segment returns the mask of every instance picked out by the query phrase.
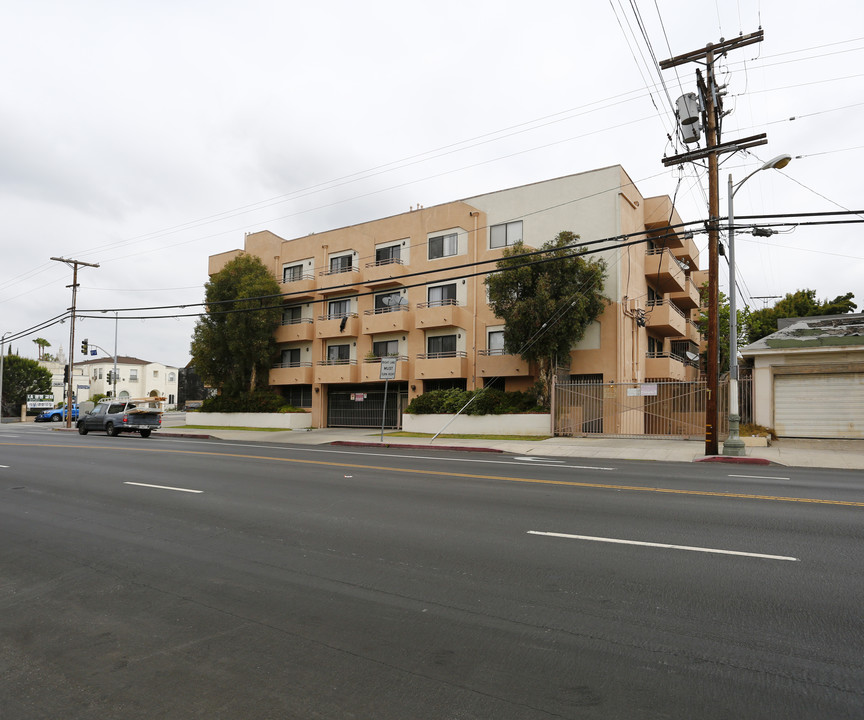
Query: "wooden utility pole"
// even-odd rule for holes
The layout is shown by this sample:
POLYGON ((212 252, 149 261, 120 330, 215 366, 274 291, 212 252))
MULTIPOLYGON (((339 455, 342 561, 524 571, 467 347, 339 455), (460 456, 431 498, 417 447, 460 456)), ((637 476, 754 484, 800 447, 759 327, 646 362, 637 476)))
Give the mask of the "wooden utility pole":
POLYGON ((78 265, 98 268, 99 265, 76 260, 71 260, 59 257, 51 257, 50 260, 63 262, 69 265, 73 268, 73 282, 71 286, 66 286, 72 288, 72 303, 71 307, 69 352, 68 373, 68 384, 66 392, 66 427, 70 429, 72 423, 74 367, 74 340, 76 309, 77 291, 78 284, 77 279, 78 265))
POLYGON ((663 164, 667 167, 708 157, 709 198, 708 245, 709 254, 708 287, 707 390, 705 428, 705 455, 719 455, 718 422, 719 368, 719 186, 718 155, 725 152, 731 152, 767 143, 767 136, 763 134, 742 139, 732 143, 721 143, 722 95, 716 81, 714 70, 715 57, 733 49, 762 41, 764 33, 760 31, 728 41, 722 40, 716 45, 708 44, 705 49, 697 50, 660 62, 660 68, 664 70, 705 59, 706 75, 705 80, 697 69, 697 76, 703 108, 703 119, 706 135, 706 148, 663 159, 663 164))

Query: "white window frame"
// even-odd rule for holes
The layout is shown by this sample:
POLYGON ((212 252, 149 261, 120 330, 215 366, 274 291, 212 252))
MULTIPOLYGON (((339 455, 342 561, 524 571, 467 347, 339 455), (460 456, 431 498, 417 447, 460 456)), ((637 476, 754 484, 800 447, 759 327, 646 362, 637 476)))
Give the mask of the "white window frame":
POLYGON ((451 233, 443 233, 429 238, 427 242, 428 250, 428 259, 431 260, 454 256, 459 254, 459 237, 457 232, 451 233), (433 254, 432 242, 441 240, 441 254, 433 254))
POLYGON ((499 249, 505 247, 511 246, 518 242, 523 240, 523 221, 519 220, 490 226, 490 249, 499 249), (500 242, 500 237, 496 242, 496 235, 500 236, 503 232, 503 243, 500 242))

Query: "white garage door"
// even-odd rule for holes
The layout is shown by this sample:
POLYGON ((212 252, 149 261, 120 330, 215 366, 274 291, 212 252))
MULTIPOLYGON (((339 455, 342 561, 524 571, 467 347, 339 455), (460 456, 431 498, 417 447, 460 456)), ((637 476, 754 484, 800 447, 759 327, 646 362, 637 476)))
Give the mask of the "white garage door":
POLYGON ((777 375, 774 380, 774 428, 778 437, 840 438, 864 438, 864 373, 777 375))

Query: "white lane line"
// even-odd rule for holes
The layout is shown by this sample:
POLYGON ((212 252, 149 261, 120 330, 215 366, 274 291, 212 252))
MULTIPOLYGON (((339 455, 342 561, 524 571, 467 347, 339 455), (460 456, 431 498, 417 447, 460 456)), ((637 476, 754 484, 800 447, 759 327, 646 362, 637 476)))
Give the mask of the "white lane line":
POLYGON ((534 462, 534 463, 539 462, 557 463, 566 462, 561 459, 555 459, 537 456, 518 456, 513 458, 516 460, 534 462))
POLYGON ((0 468, 8 469, 11 466, 4 465, 0 465, 0 468))
POLYGON ((124 481, 124 484, 145 487, 183 492, 199 494, 203 493, 205 491, 191 489, 181 488, 151 484, 124 481))
POLYGON ((747 475, 741 475, 731 474, 727 476, 729 477, 738 478, 757 479, 782 480, 790 480, 789 477, 761 476, 747 475))
POLYGON ((619 539, 577 535, 551 532, 533 531, 527 531, 527 534, 538 535, 580 540, 651 547, 658 548, 682 550, 716 554, 732 555, 757 558, 790 561, 801 561, 794 557, 763 554, 700 547, 686 546, 619 539))

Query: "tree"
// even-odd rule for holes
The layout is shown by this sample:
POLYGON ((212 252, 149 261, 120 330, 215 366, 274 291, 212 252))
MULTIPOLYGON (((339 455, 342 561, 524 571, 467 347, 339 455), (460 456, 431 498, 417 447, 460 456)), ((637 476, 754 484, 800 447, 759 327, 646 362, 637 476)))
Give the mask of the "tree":
POLYGON ((52 376, 50 371, 40 365, 38 361, 13 355, 7 355, 4 361, 2 406, 4 415, 16 414, 21 406, 26 403, 26 394, 52 394, 52 376))
POLYGON ((273 333, 281 315, 280 286, 258 257, 243 254, 228 263, 205 284, 206 314, 199 319, 194 330, 191 347, 192 363, 206 384, 221 388, 225 395, 234 396, 264 388, 268 385, 269 371, 276 355, 276 345, 273 333))
POLYGON ((816 291, 811 289, 803 289, 792 293, 788 293, 771 308, 765 308, 749 313, 747 321, 747 341, 752 343, 778 330, 778 319, 785 318, 843 314, 853 312, 858 306, 853 302, 854 295, 851 291, 832 300, 827 299, 820 301, 816 299, 816 291))
POLYGON ((51 347, 51 343, 43 338, 37 338, 32 341, 38 346, 38 360, 43 360, 47 359, 45 354, 45 350, 47 347, 51 347))
POLYGON ((507 271, 489 275, 486 280, 491 307, 496 316, 505 321, 504 348, 506 352, 519 355, 528 362, 535 363, 539 374, 539 403, 548 406, 552 375, 558 359, 569 358, 572 346, 581 339, 587 326, 601 314, 609 300, 602 294, 606 273, 606 263, 600 259, 589 259, 573 255, 580 250, 574 245, 580 237, 569 231, 562 231, 556 238, 542 246, 543 256, 518 257, 527 250, 521 241, 505 249, 503 257, 496 266, 507 271), (549 258, 559 258, 550 263, 549 258))
MULTIPOLYGON (((730 340, 729 331, 730 309, 727 296, 719 291, 718 296, 718 311, 719 333, 718 337, 719 353, 719 372, 728 372, 730 361, 730 340)), ((747 324, 750 312, 745 308, 736 310, 737 320, 737 334, 739 347, 745 343, 747 324)), ((707 295, 703 300, 703 309, 700 313, 699 324, 699 330, 703 338, 707 338, 708 334, 707 295)), ((707 292, 707 282, 703 286, 703 294, 707 292)), ((702 353, 704 364, 704 357, 708 349, 702 353)))

